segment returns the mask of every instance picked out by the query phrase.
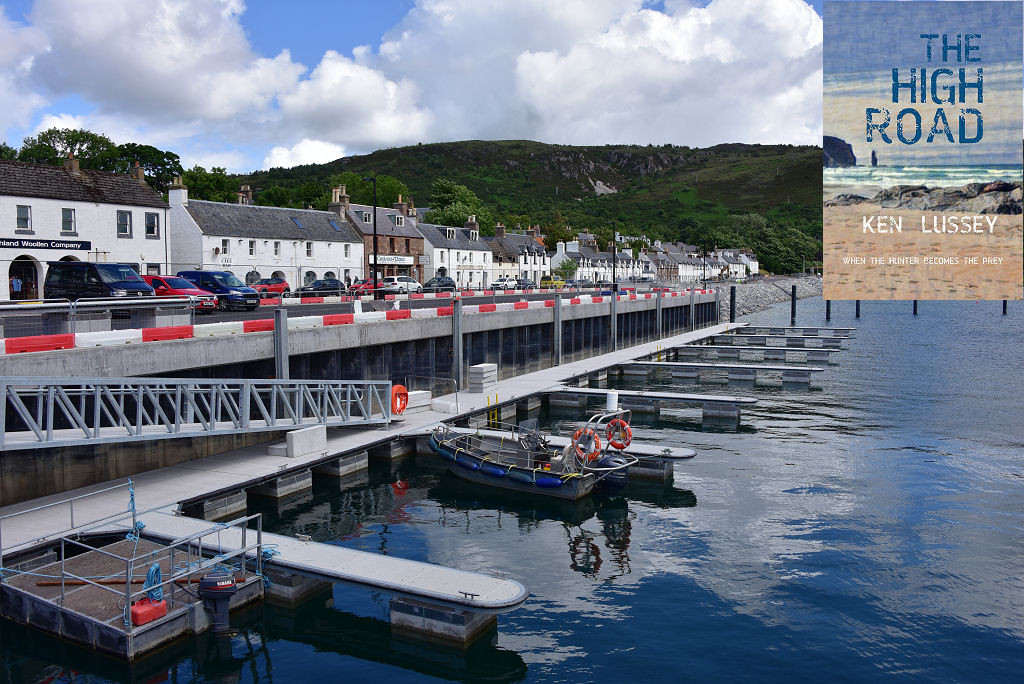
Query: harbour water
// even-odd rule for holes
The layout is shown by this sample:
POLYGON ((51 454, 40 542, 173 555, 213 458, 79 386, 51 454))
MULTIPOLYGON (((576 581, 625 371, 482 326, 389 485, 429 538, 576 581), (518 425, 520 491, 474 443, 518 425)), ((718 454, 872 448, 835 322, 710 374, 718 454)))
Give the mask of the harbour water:
MULTIPOLYGON (((0 683, 43 680, 122 681, 421 681, 427 678, 502 681, 872 680, 892 677, 936 681, 1004 681, 1019 678, 1024 652, 1024 439, 1020 345, 1024 337, 1024 308, 1014 302, 1005 318, 998 302, 924 302, 913 317, 910 302, 863 302, 861 319, 854 319, 852 302, 835 302, 831 325, 857 327, 856 336, 812 390, 784 388, 769 378, 751 388, 713 379, 682 391, 749 394, 758 398, 737 429, 701 427, 699 409, 664 408, 657 420, 634 418, 636 439, 697 448, 697 458, 678 463, 672 485, 631 485, 622 497, 558 505, 472 489, 453 477, 430 455, 372 470, 367 477, 264 511, 268 529, 331 543, 486 572, 499 571, 524 582, 533 594, 525 607, 500 617, 498 633, 464 653, 392 637, 386 622, 387 597, 340 585, 295 610, 263 605, 232 617, 238 634, 221 642, 208 635, 178 645, 130 669, 6 623, 0 633, 0 683)), ((823 324, 824 303, 803 299, 798 305, 799 325, 823 324)), ((788 325, 788 303, 740 320, 788 325)), ((542 423, 566 434, 578 417, 564 411, 541 414, 542 423)), ((612 380, 612 386, 678 388, 666 373, 648 380, 612 380)))

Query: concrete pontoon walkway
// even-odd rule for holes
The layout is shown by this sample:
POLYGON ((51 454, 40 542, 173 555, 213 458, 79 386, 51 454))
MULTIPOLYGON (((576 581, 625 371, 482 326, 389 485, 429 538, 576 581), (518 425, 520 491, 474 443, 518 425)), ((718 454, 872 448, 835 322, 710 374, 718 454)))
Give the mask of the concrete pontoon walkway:
MULTIPOLYGON (((324 460, 318 457, 292 458, 267 454, 268 444, 262 444, 133 475, 137 509, 143 510, 177 506, 183 501, 222 492, 236 492, 265 480, 308 468, 324 460)), ((457 393, 458 414, 474 413, 500 401, 532 395, 556 386, 567 379, 600 369, 625 364, 668 347, 682 345, 739 327, 735 324, 722 324, 669 337, 500 381, 489 394, 457 393)), ((422 434, 425 428, 458 416, 431 410, 406 416, 405 420, 377 429, 331 429, 328 434, 327 453, 333 455, 356 451, 406 435, 422 434)), ((31 540, 47 536, 54 538, 68 530, 68 518, 51 508, 33 512, 5 521, 1 530, 4 553, 22 548, 31 540)), ((99 493, 77 503, 75 510, 77 529, 125 510, 128 502, 124 489, 99 493)), ((1 508, 0 517, 109 488, 113 483, 108 482, 1 508)), ((383 563, 394 557, 368 554, 374 562, 383 563)), ((433 587, 422 587, 424 596, 432 595, 433 587)), ((450 396, 453 405, 457 397, 450 396)))

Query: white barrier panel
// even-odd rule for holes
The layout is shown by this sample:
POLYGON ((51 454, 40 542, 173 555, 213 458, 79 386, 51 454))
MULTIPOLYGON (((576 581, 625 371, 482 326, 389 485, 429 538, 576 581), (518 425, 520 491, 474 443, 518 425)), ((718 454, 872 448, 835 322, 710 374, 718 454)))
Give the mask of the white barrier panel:
POLYGON ((514 302, 506 302, 504 303, 497 303, 496 306, 495 311, 510 311, 514 310, 514 302))
POLYGON ((305 316, 303 317, 288 318, 288 329, 307 329, 319 327, 323 327, 323 316, 305 316))
POLYGON ((375 296, 371 295, 361 295, 359 298, 360 301, 364 302, 373 301, 375 296))
POLYGON ((480 314, 480 305, 463 305, 463 315, 474 314, 480 314))
POLYGON ((437 317, 437 309, 433 308, 425 308, 421 309, 411 309, 411 318, 424 318, 437 317))
POLYGON ((559 301, 561 301, 561 305, 565 305, 566 306, 571 305, 571 299, 567 298, 564 298, 559 301))
POLYGON ((580 303, 581 304, 588 304, 592 303, 592 296, 590 295, 582 295, 579 297, 580 303))
POLYGON ((381 321, 386 320, 386 312, 382 311, 378 312, 375 311, 371 312, 355 313, 353 319, 355 323, 381 321))
POLYGON ((546 304, 544 300, 537 300, 533 301, 528 301, 528 309, 542 308, 546 308, 546 304))
POLYGON ((224 336, 243 333, 243 323, 240 321, 229 321, 225 322, 202 324, 193 325, 193 337, 220 336, 224 336))
POLYGON ((328 304, 333 304, 342 303, 342 296, 325 296, 323 299, 323 303, 328 304))
POLYGON ((129 330, 122 330, 102 331, 78 333, 75 334, 75 347, 86 347, 119 345, 129 343, 142 343, 142 331, 139 329, 131 329, 129 330))

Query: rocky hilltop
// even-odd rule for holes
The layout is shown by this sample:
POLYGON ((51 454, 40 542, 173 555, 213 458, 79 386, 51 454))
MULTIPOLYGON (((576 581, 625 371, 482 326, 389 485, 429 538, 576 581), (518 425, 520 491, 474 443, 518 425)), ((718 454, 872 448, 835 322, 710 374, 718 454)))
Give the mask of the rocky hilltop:
POLYGON ((932 188, 922 185, 899 185, 884 189, 869 198, 854 194, 842 194, 825 202, 825 206, 846 206, 863 203, 875 204, 888 208, 900 208, 933 212, 951 212, 969 214, 1022 214, 1022 187, 1021 183, 993 182, 989 183, 972 183, 960 187, 946 188, 942 187, 932 188))
POLYGON ((823 136, 823 167, 832 168, 856 166, 856 158, 853 152, 851 145, 842 139, 831 136, 823 136))

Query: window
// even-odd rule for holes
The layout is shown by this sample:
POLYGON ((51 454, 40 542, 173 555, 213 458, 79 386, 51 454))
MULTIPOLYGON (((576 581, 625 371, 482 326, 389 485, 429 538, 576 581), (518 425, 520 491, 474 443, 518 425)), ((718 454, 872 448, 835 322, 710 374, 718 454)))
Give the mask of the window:
POLYGON ((445 252, 441 252, 440 255, 440 261, 442 264, 445 263, 445 252))
POLYGON ((255 256, 256 252, 256 240, 249 240, 248 243, 249 256, 255 256))
POLYGON ((349 259, 351 250, 351 245, 347 243, 345 243, 343 248, 344 252, 344 257, 349 259))
POLYGON ((71 208, 62 208, 62 218, 61 233, 67 235, 73 235, 77 234, 77 230, 75 216, 75 210, 71 208))
POLYGON ((394 252, 396 251, 395 242, 395 238, 389 238, 389 251, 393 253, 394 252))
POLYGON ((159 239, 159 214, 153 213, 145 213, 145 237, 148 239, 159 239))
POLYGON ((368 223, 372 220, 370 212, 363 212, 362 215, 362 219, 364 223, 368 223))
POLYGON ((16 230, 17 232, 28 233, 32 232, 31 215, 31 207, 29 206, 17 205, 17 217, 16 230))
POLYGON ((273 248, 273 252, 275 257, 279 257, 280 255, 280 251, 281 245, 280 241, 275 241, 274 244, 273 248))
POLYGON ((341 228, 339 224, 332 218, 333 219, 328 219, 329 223, 333 228, 336 231, 341 231, 341 228))
POLYGON ((312 257, 313 255, 313 242, 306 242, 306 256, 308 257, 312 257))
POLYGON ((291 220, 295 223, 298 228, 303 229, 304 227, 300 220, 296 217, 291 217, 291 220))
POLYGON ((400 215, 396 215, 395 220, 396 218, 396 226, 400 227, 404 225, 404 216, 400 215))
POLYGON ((410 239, 405 239, 405 251, 406 253, 410 253, 410 239))
POLYGON ((221 239, 221 254, 227 255, 229 253, 230 239, 221 239))
POLYGON ((146 267, 147 275, 158 275, 161 269, 159 264, 147 263, 146 267))
POLYGON ((132 238, 132 216, 130 211, 117 211, 117 238, 132 238))

